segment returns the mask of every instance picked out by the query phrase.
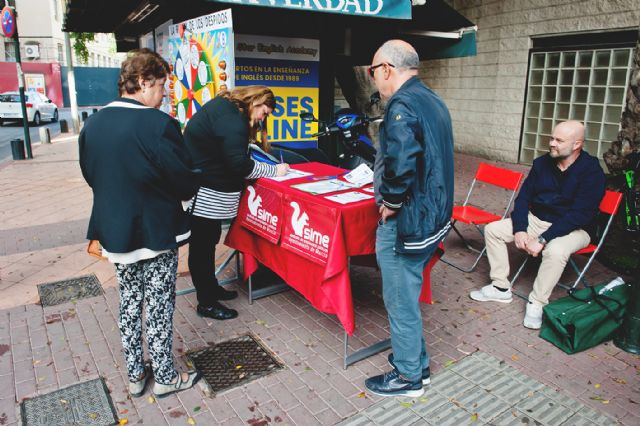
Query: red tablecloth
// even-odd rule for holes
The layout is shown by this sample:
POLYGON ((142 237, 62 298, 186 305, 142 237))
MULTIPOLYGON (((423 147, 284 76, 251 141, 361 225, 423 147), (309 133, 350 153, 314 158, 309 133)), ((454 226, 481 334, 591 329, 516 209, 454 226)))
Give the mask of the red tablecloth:
MULTIPOLYGON (((260 179, 251 185, 242 197, 238 216, 227 234, 225 244, 244 253, 244 279, 256 271, 259 262, 274 271, 289 285, 297 290, 318 310, 336 315, 349 335, 353 333, 355 324, 348 264, 348 257, 370 255, 375 255, 375 232, 379 215, 374 200, 370 199, 344 205, 326 199, 324 195, 313 195, 291 187, 296 184, 310 182, 308 176, 280 182, 268 179, 260 179)), ((344 172, 342 169, 319 163, 294 164, 295 169, 312 173, 316 176, 338 175, 344 172)), ((431 304, 430 270, 439 257, 435 255, 423 274, 425 279, 420 300, 431 304)))

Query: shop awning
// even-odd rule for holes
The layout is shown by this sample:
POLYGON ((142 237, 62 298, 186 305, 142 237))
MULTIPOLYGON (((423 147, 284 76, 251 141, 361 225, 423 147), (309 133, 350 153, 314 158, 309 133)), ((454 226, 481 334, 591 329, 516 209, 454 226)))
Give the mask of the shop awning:
POLYGON ((383 18, 400 19, 411 19, 411 0, 206 0, 212 2, 217 2, 228 3, 237 5, 256 6, 291 9, 300 11, 333 13, 346 15, 383 18))
POLYGON ((443 0, 427 0, 420 6, 421 0, 415 0, 416 6, 411 6, 411 0, 384 0, 384 7, 375 16, 381 17, 384 9, 388 19, 374 19, 371 14, 353 13, 359 11, 375 11, 380 8, 378 0, 182 0, 178 3, 172 0, 68 0, 63 27, 65 31, 82 32, 115 32, 119 51, 126 51, 137 47, 139 37, 149 33, 167 21, 179 22, 219 10, 231 7, 234 18, 234 28, 238 33, 307 38, 332 38, 336 40, 336 49, 331 52, 348 56, 353 64, 365 65, 369 63, 376 49, 385 41, 392 38, 401 38, 415 46, 422 59, 470 56, 475 54, 475 25, 452 8, 443 0), (314 7, 319 12, 333 12, 329 13, 315 13, 303 8, 314 7))

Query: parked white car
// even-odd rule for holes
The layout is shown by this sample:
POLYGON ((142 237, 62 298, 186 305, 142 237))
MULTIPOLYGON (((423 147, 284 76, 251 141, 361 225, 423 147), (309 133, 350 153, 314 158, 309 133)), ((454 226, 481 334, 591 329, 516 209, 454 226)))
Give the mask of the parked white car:
MULTIPOLYGON (((39 126, 43 120, 49 120, 52 122, 58 121, 58 109, 55 103, 54 103, 44 95, 36 92, 25 93, 27 114, 28 121, 35 126, 39 126)), ((20 96, 18 92, 5 92, 0 95, 0 127, 4 122, 12 120, 22 120, 22 113, 20 101, 20 96)))

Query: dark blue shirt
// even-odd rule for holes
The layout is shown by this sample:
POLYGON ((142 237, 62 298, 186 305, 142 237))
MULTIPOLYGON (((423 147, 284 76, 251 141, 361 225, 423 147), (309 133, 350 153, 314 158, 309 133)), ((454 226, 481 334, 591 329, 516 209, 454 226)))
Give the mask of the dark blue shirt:
POLYGON ((514 209, 511 216, 514 234, 522 231, 526 232, 528 225, 528 211, 540 219, 552 223, 551 227, 540 235, 547 241, 566 235, 577 229, 588 228, 597 215, 599 204, 605 193, 605 175, 596 158, 582 151, 574 163, 569 166, 564 172, 557 167, 557 162, 548 154, 540 157, 535 160, 528 176, 525 180, 515 202, 514 209))

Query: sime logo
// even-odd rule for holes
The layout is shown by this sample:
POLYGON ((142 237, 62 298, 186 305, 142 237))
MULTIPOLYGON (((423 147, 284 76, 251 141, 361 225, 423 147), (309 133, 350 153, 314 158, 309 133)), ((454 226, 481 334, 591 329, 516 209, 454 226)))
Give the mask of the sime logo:
POLYGON ((254 187, 250 185, 246 188, 249 192, 248 201, 248 207, 251 215, 256 217, 261 220, 274 226, 277 226, 278 217, 267 211, 261 207, 262 199, 260 195, 256 195, 256 192, 254 187))
POLYGON ((305 240, 313 242, 327 248, 329 243, 329 236, 320 233, 312 228, 308 227, 309 217, 306 212, 302 212, 298 203, 294 201, 290 203, 290 204, 294 210, 291 219, 292 226, 296 235, 303 238, 305 240))

